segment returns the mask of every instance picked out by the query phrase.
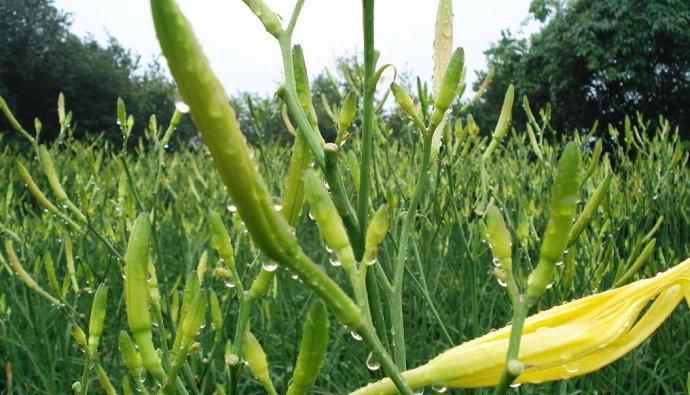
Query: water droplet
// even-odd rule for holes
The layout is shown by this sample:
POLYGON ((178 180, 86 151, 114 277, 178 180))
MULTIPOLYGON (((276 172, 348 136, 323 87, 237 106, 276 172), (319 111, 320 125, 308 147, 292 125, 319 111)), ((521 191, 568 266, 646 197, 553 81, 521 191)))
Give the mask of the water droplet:
POLYGON ((225 281, 225 283, 226 287, 230 288, 234 288, 236 284, 232 280, 229 280, 225 281))
POLYGON ((333 249, 327 246, 326 245, 325 249, 327 253, 331 254, 333 253, 333 249))
POLYGON ((554 283, 553 282, 549 283, 546 287, 546 289, 551 289, 553 287, 554 283))
POLYGON ((330 264, 334 267, 338 267, 341 266, 342 263, 337 259, 338 258, 334 256, 329 259, 330 264))
POLYGON ((292 274, 291 277, 293 280, 297 280, 299 279, 299 275, 297 274, 292 274))
POLYGON ((557 261, 555 265, 559 267, 563 265, 564 262, 562 261, 557 261))
POLYGON ((414 394, 417 395, 423 395, 424 393, 424 387, 420 388, 414 389, 414 394))
POLYGON ((380 364, 374 355, 370 352, 368 356, 366 361, 366 365, 369 370, 374 371, 378 370, 380 368, 380 364))
POLYGON ((501 263, 499 259, 497 258, 493 258, 492 262, 495 267, 499 268, 501 267, 501 263))
POLYGON ((509 387, 513 388, 517 388, 521 386, 521 383, 513 383, 509 385, 511 386, 509 387))
POLYGON ((278 263, 277 263, 273 261, 267 261, 269 262, 264 262, 262 265, 263 270, 270 272, 271 272, 275 271, 278 267, 278 263))
POLYGON ((185 102, 181 101, 177 101, 176 103, 175 101, 175 106, 176 110, 182 113, 188 113, 190 109, 188 105, 185 102))
POLYGON ((226 208, 230 213, 234 213, 237 212, 237 208, 234 204, 230 204, 226 206, 226 208))
POLYGON ((442 385, 438 385, 436 386, 432 386, 433 391, 437 392, 438 393, 444 393, 447 391, 447 387, 442 385))
POLYGON ((362 340, 362 336, 358 333, 355 331, 351 331, 350 333, 354 340, 355 339, 356 341, 360 341, 362 340))
POLYGON ((656 201, 658 199, 658 195, 655 194, 652 198, 652 200, 656 201))
POLYGON ((315 221, 315 218, 311 211, 309 211, 308 215, 309 219, 313 221, 314 219, 315 221))
POLYGON ((378 259, 376 258, 369 260, 367 263, 368 266, 371 266, 376 264, 377 262, 378 264, 378 259))
POLYGON ((497 278, 497 281, 499 285, 500 286, 505 288, 507 285, 507 283, 499 278, 497 278))
POLYGON ((281 211, 282 207, 283 206, 279 204, 275 204, 277 205, 274 205, 274 210, 277 211, 281 211))
POLYGON ((576 361, 573 361, 562 365, 565 371, 572 374, 575 373, 579 370, 580 366, 580 362, 576 361))

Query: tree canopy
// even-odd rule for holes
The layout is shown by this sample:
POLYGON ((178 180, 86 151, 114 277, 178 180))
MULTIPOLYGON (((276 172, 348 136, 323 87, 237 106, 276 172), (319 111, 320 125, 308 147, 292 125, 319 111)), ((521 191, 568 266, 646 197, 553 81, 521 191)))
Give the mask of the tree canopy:
MULTIPOLYGON (((534 0, 531 5, 531 11, 535 19, 543 23, 541 30, 526 39, 507 32, 486 53, 489 66, 495 68, 496 72, 492 85, 484 97, 471 110, 478 122, 486 128, 492 128, 499 113, 505 91, 510 83, 515 84, 517 96, 527 95, 534 109, 550 103, 553 109, 552 125, 559 131, 590 128, 597 118, 601 123, 619 124, 627 116, 639 112, 648 118, 663 115, 680 127, 685 136, 690 136, 690 2, 686 0, 534 0)), ((516 122, 524 121, 523 112, 516 105, 514 112, 516 122)), ((487 72, 483 71, 478 73, 481 80, 487 72)))
MULTIPOLYGON (((146 124, 149 116, 155 112, 161 121, 172 115, 175 87, 156 63, 143 68, 138 58, 112 38, 106 46, 102 46, 93 38, 83 39, 70 32, 70 22, 69 15, 55 8, 50 0, 5 0, 0 3, 0 35, 4 43, 0 47, 0 92, 24 127, 29 128, 33 123, 33 118, 39 118, 44 124, 44 135, 49 138, 56 133, 57 116, 56 105, 58 92, 64 92, 68 108, 73 111, 81 132, 117 131, 115 108, 117 98, 122 97, 127 103, 127 108, 141 125, 146 124)), ((3 118, 0 122, 0 129, 9 129, 3 118)))

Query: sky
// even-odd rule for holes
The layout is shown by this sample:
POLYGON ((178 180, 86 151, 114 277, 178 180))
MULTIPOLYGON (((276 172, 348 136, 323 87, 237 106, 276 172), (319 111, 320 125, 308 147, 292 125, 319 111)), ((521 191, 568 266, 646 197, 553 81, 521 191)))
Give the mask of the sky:
MULTIPOLYGON (((215 71, 229 94, 245 91, 272 94, 281 80, 282 72, 279 48, 275 39, 268 34, 257 19, 241 0, 177 0, 193 28, 215 71)), ((437 0, 375 0, 375 45, 381 54, 379 65, 390 63, 398 68, 429 81, 433 68, 432 49, 437 0)), ((335 59, 340 56, 357 54, 362 51, 361 0, 307 0, 295 30, 293 41, 302 45, 309 73, 313 76, 325 67, 334 70, 335 59)), ((147 0, 96 1, 92 0, 55 0, 55 6, 72 14, 72 31, 81 36, 92 35, 101 42, 106 42, 108 35, 115 37, 124 47, 132 49, 146 63, 160 54, 147 0)), ((501 37, 501 30, 509 29, 513 32, 530 32, 535 30, 535 23, 523 24, 527 17, 530 0, 453 0, 454 18, 454 45, 465 48, 468 83, 475 79, 474 70, 485 68, 484 50, 501 37)), ((295 0, 264 0, 267 4, 287 21, 295 0)))

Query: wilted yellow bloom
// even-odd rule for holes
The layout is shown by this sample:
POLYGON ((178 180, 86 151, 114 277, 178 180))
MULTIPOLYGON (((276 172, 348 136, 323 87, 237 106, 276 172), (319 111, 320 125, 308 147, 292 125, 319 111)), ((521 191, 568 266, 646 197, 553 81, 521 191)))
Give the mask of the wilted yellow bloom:
MULTIPOLYGON (((690 258, 677 266, 653 278, 641 280, 622 287, 576 300, 536 314, 526 320, 519 355, 519 360, 525 364, 524 372, 517 377, 515 383, 538 383, 570 378, 595 371, 617 360, 646 340, 662 324, 684 297, 690 307, 690 258)), ((404 380, 413 388, 432 385, 456 388, 496 386, 503 372, 511 327, 507 326, 442 353, 422 366, 403 373, 404 380)), ((357 390, 352 394, 395 394, 396 388, 389 379, 385 379, 357 390)))

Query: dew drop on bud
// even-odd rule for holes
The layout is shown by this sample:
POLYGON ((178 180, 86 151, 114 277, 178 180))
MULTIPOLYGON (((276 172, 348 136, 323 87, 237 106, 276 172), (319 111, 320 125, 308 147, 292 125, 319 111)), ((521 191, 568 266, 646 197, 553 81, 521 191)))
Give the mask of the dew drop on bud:
POLYGON ((374 355, 370 352, 368 356, 366 361, 366 365, 369 370, 374 371, 378 370, 380 368, 380 364, 374 355))
POLYGON ((355 339, 356 341, 360 341, 362 340, 362 336, 358 333, 355 331, 351 331, 350 333, 354 340, 355 339))
POLYGON ((440 385, 438 386, 433 386, 432 389, 437 393, 444 393, 447 391, 447 387, 443 386, 444 385, 440 385))
POLYGON ((234 213, 237 212, 237 207, 235 205, 231 204, 230 204, 226 206, 226 208, 230 213, 234 213))
POLYGON ((269 262, 264 262, 262 265, 263 270, 270 272, 272 272, 274 271, 278 268, 278 264, 276 262, 272 261, 267 261, 269 262))
POLYGON ((334 267, 338 267, 341 266, 342 263, 336 258, 338 257, 331 257, 329 260, 330 264, 334 267))

